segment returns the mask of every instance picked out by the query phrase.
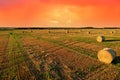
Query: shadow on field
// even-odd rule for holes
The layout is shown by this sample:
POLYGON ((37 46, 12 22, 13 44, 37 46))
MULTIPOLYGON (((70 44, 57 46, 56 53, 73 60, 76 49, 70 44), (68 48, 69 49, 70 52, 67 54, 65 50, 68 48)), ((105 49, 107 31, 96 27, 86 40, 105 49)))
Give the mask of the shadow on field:
POLYGON ((116 56, 112 63, 115 64, 116 64, 120 63, 120 56, 116 56))
POLYGON ((120 39, 115 39, 117 40, 106 40, 103 42, 116 42, 120 41, 120 39))

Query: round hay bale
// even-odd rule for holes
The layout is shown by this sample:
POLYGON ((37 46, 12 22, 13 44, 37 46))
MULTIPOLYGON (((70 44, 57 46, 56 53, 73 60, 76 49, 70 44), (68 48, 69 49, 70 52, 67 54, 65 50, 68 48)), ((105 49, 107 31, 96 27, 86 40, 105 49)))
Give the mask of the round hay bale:
POLYGON ((66 30, 66 33, 69 33, 69 30, 66 30))
POLYGON ((98 42, 102 42, 105 41, 105 37, 103 36, 98 36, 97 39, 98 42))
POLYGON ((97 56, 98 56, 99 61, 103 62, 108 64, 112 62, 116 56, 116 52, 110 48, 104 48, 104 49, 99 51, 97 56))
POLYGON ((115 32, 111 31, 111 35, 112 34, 115 32))
POLYGON ((87 33, 88 34, 90 34, 89 30, 87 33))
POLYGON ((13 35, 13 33, 11 32, 8 34, 13 35))
POLYGON ((25 33, 25 31, 22 31, 22 33, 25 33))
POLYGON ((48 30, 48 33, 51 33, 51 30, 48 30))

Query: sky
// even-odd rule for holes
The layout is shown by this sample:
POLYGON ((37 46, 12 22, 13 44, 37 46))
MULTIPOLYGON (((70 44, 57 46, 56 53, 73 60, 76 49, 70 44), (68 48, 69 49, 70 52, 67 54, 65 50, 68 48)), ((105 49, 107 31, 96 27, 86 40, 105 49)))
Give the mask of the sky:
POLYGON ((0 0, 0 27, 39 27, 78 27, 88 26, 97 27, 120 27, 120 0, 0 0))

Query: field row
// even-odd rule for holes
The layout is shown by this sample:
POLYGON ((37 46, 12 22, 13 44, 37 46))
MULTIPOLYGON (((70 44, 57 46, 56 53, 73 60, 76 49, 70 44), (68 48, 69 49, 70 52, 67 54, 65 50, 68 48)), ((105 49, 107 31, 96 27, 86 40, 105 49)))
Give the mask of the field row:
MULTIPOLYGON (((41 39, 37 39, 32 37, 28 37, 27 39, 28 40, 24 41, 26 39, 24 38, 23 40, 25 43, 27 47, 28 45, 32 47, 34 49, 30 51, 36 50, 34 51, 38 51, 40 47, 41 51, 41 53, 45 53, 44 54, 42 58, 39 58, 41 55, 37 54, 38 55, 34 58, 38 58, 38 62, 39 61, 42 60, 42 63, 45 65, 41 67, 45 67, 46 70, 46 66, 49 67, 49 65, 54 64, 52 63, 57 63, 59 62, 60 65, 59 66, 61 65, 62 69, 67 69, 62 71, 66 71, 61 74, 65 74, 67 70, 68 72, 69 70, 69 75, 67 76, 70 76, 66 78, 67 80, 70 79, 93 79, 92 77, 93 75, 97 75, 96 73, 100 72, 101 74, 103 77, 100 77, 101 79, 108 78, 114 79, 117 75, 118 73, 119 75, 119 69, 115 68, 114 68, 114 66, 112 66, 112 71, 114 71, 114 69, 117 69, 115 70, 116 75, 111 77, 109 76, 112 74, 108 74, 106 75, 102 74, 102 73, 106 72, 106 68, 108 72, 109 73, 111 73, 108 70, 111 69, 111 65, 109 69, 108 67, 110 66, 106 65, 105 65, 101 63, 97 60, 88 56, 87 56, 83 54, 81 54, 70 49, 66 49, 65 46, 55 45, 52 43, 41 39), (31 45, 32 42, 35 45, 31 45), (28 41, 27 43, 25 42, 27 41, 28 41), (36 43, 34 43, 35 41, 36 43), (55 62, 56 60, 57 62, 55 62), (37 47, 36 45, 37 44, 37 47), (44 64, 45 63, 47 64, 44 64)), ((70 45, 69 41, 68 43, 65 43, 65 45, 70 45)))
POLYGON ((24 33, 21 34, 16 32, 11 32, 11 33, 4 36, 0 39, 0 79, 3 80, 93 80, 97 79, 101 80, 105 79, 110 80, 118 80, 120 79, 119 74, 120 76, 120 69, 117 67, 111 64, 109 65, 107 65, 98 61, 97 58, 97 50, 104 48, 99 46, 90 44, 85 42, 81 42, 77 40, 65 39, 60 39, 58 38, 62 36, 57 36, 57 39, 55 36, 51 36, 52 35, 51 33, 49 37, 47 33, 47 35, 39 34, 42 36, 38 36, 38 34, 24 33))

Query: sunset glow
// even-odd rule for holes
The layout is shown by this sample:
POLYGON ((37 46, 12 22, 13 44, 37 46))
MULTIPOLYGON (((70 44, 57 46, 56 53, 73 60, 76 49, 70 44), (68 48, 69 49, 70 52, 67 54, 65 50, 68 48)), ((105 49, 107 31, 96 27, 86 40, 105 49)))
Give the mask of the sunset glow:
POLYGON ((120 26, 120 15, 119 17, 120 11, 120 1, 118 0, 68 0, 70 1, 66 0, 0 0, 0 26, 3 27, 3 26, 7 27, 14 27, 35 26, 41 27, 42 26, 58 26, 56 27, 62 26, 71 27, 75 26, 79 27, 86 26, 100 27, 109 26, 113 27, 116 26, 120 26))

